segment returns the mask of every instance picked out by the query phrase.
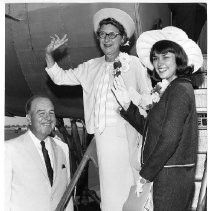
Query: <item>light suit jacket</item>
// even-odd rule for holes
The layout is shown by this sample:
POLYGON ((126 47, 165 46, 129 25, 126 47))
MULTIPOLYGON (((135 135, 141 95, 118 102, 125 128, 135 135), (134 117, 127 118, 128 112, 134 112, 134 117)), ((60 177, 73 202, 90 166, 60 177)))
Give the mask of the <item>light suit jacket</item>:
MULTIPOLYGON (((69 165, 67 164, 65 152, 63 149, 64 145, 58 145, 55 140, 51 137, 52 149, 54 160, 54 171, 53 186, 51 187, 47 173, 45 165, 42 160, 28 132, 14 139, 5 142, 5 210, 18 211, 51 211, 55 209, 61 198, 68 184, 69 178, 68 173, 69 169, 69 165)), ((66 210, 73 211, 73 205, 71 200, 66 210)))

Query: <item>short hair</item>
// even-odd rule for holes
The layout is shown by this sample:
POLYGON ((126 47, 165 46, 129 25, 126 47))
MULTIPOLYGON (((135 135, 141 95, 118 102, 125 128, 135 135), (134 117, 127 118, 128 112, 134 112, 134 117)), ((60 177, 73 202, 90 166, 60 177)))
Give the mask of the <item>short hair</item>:
POLYGON ((108 18, 104 19, 99 22, 99 26, 97 31, 96 34, 98 34, 99 33, 102 26, 105 25, 111 24, 112 25, 116 27, 119 31, 121 36, 124 36, 124 42, 123 44, 127 42, 129 40, 127 36, 127 34, 124 27, 123 26, 123 25, 113 18, 108 18))
POLYGON ((25 110, 26 116, 28 114, 31 109, 32 102, 36 99, 39 98, 46 98, 50 100, 52 103, 52 101, 47 95, 41 94, 37 94, 39 95, 34 95, 29 98, 26 102, 25 106, 25 110))
POLYGON ((157 42, 152 46, 152 48, 150 52, 150 62, 153 63, 153 57, 155 54, 156 53, 161 54, 165 54, 169 52, 175 54, 176 66, 177 64, 176 74, 178 77, 187 76, 193 75, 192 74, 194 67, 190 66, 188 66, 188 58, 186 53, 182 47, 178 44, 172 41, 168 40, 162 40, 157 42))

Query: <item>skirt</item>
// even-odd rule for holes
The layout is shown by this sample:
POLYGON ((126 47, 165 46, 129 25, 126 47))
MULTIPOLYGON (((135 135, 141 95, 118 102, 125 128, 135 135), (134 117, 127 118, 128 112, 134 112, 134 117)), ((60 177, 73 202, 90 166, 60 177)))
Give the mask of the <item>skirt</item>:
POLYGON ((119 125, 117 126, 112 126, 106 127, 101 135, 96 129, 95 133, 97 153, 98 158, 99 170, 100 187, 101 203, 101 211, 121 211, 124 203, 128 197, 130 188, 134 183, 133 175, 132 170, 129 159, 129 149, 125 126, 119 133, 119 125))

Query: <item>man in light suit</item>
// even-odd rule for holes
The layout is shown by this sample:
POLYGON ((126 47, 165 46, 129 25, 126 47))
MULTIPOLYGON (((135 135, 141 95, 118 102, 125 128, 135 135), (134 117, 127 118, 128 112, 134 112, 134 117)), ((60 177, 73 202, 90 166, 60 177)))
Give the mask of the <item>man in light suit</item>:
MULTIPOLYGON (((5 210, 16 211, 50 211, 55 210, 68 184, 70 176, 68 157, 68 148, 66 144, 58 144, 59 141, 49 136, 55 127, 56 121, 54 107, 50 99, 44 96, 33 96, 26 104, 26 115, 29 125, 29 130, 24 134, 14 139, 5 142, 5 210)), ((67 211, 73 211, 73 204, 71 199, 66 209, 67 211)))

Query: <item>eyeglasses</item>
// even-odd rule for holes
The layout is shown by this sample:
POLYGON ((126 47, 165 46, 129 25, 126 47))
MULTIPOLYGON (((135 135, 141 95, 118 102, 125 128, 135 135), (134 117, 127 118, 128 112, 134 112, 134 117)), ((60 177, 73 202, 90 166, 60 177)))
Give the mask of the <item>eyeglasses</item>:
POLYGON ((100 39, 104 39, 108 36, 109 39, 114 39, 119 35, 121 34, 119 33, 115 33, 113 32, 107 33, 103 31, 98 32, 97 34, 100 39))

